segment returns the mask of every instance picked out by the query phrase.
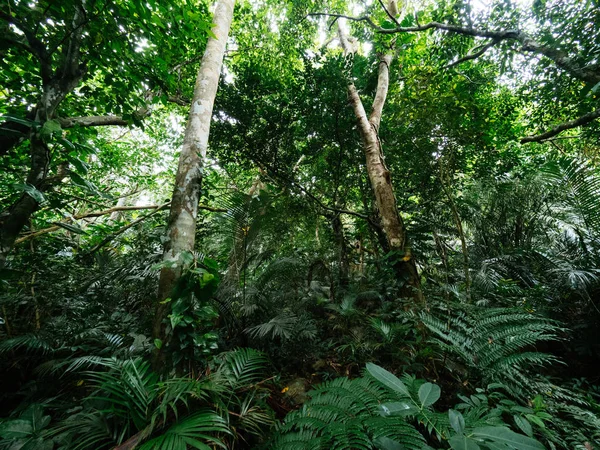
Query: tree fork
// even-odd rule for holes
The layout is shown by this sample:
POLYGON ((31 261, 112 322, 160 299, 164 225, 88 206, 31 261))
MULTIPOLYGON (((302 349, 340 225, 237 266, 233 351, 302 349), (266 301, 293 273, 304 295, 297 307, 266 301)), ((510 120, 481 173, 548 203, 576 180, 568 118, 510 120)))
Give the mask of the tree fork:
MULTIPOLYGON (((423 299, 418 272, 407 243, 405 226, 398 210, 390 173, 385 164, 381 145, 378 134, 383 108, 386 100, 389 84, 389 68, 393 59, 393 55, 389 53, 380 55, 379 71, 376 92, 370 116, 367 115, 355 85, 350 80, 347 86, 348 98, 357 119, 359 132, 362 138, 368 176, 375 196, 376 203, 388 249, 398 254, 401 258, 394 262, 394 268, 400 278, 405 280, 404 296, 413 298, 420 303, 423 299)), ((347 55, 353 51, 341 27, 338 24, 338 35, 342 49, 347 55)))

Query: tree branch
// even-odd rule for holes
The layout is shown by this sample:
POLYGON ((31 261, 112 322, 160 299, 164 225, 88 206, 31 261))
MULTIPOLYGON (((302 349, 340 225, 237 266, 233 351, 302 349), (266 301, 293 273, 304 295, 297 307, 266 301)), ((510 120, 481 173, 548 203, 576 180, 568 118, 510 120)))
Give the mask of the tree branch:
POLYGON ((0 19, 1 19, 14 26, 24 34, 28 44, 25 48, 37 58, 40 63, 40 67, 42 79, 47 82, 51 77, 51 70, 48 50, 42 41, 35 36, 35 34, 25 27, 18 19, 7 13, 0 11, 0 19))
POLYGON ((101 248, 112 241, 116 237, 120 235, 129 229, 147 219, 161 211, 169 206, 172 202, 168 202, 158 207, 153 211, 145 215, 140 217, 129 224, 121 228, 114 233, 108 236, 90 250, 87 254, 93 254, 101 248))
POLYGON ((543 55, 555 62, 558 67, 570 73, 575 77, 587 83, 594 84, 600 83, 600 69, 595 65, 587 66, 579 63, 562 50, 540 43, 528 34, 519 30, 484 30, 437 22, 433 21, 423 25, 408 27, 398 26, 394 28, 386 29, 375 24, 369 16, 355 17, 330 13, 312 13, 307 16, 326 16, 340 18, 344 18, 348 20, 367 23, 372 29, 379 33, 388 34, 418 32, 436 29, 468 36, 488 38, 500 41, 507 40, 513 40, 520 43, 523 51, 530 52, 543 55))
POLYGON ((107 115, 109 116, 95 116, 81 117, 61 118, 57 118, 62 128, 71 128, 77 126, 87 127, 102 126, 128 126, 130 123, 119 116, 107 115))
POLYGON ((566 130, 576 128, 587 124, 599 118, 600 118, 600 109, 597 109, 589 113, 583 115, 576 119, 562 123, 551 129, 543 133, 537 135, 529 136, 522 138, 520 142, 523 144, 533 142, 541 142, 549 139, 557 135, 566 130))
POLYGON ((302 192, 306 195, 312 200, 320 207, 323 209, 333 212, 355 216, 370 222, 373 220, 368 215, 349 210, 332 207, 328 206, 323 203, 314 195, 302 186, 296 182, 292 182, 292 186, 297 186, 301 192, 302 192))
POLYGON ((353 21, 362 22, 367 22, 370 27, 378 31, 386 30, 385 29, 376 25, 369 16, 354 17, 341 14, 327 13, 309 13, 306 17, 322 17, 320 16, 329 17, 333 17, 337 19, 342 18, 353 21))
MULTIPOLYGON (((170 205, 170 201, 162 205, 125 206, 118 206, 99 211, 90 212, 74 215, 65 222, 60 222, 60 224, 67 224, 75 220, 104 216, 105 215, 109 215, 115 212, 144 210, 148 209, 161 210, 170 205)), ((55 225, 27 234, 19 238, 14 243, 18 244, 38 236, 63 229, 57 222, 53 222, 55 225)), ((227 212, 227 209, 219 208, 199 204, 198 209, 207 210, 213 212, 227 212)), ((157 211, 153 211, 154 214, 157 211)))
MULTIPOLYGON (((488 50, 492 47, 498 44, 501 41, 497 39, 493 39, 492 41, 480 47, 478 51, 471 53, 445 66, 445 70, 470 60, 473 60, 481 56, 488 50)), ((474 50, 473 48, 471 52, 474 50)))
POLYGON ((396 26, 400 26, 400 24, 394 16, 392 15, 388 9, 384 4, 382 0, 378 0, 380 5, 383 9, 387 15, 396 25, 396 26))

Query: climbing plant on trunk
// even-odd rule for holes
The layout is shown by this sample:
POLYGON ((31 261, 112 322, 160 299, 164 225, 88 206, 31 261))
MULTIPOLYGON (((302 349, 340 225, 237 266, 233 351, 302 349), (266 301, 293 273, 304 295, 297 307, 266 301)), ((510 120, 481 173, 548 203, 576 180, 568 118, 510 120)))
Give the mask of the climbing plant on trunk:
MULTIPOLYGON (((166 239, 164 246, 164 265, 161 269, 153 329, 153 337, 162 341, 166 338, 166 325, 164 321, 168 308, 168 300, 185 267, 186 256, 194 251, 197 212, 201 188, 203 161, 207 153, 211 118, 228 36, 233 16, 234 0, 219 0, 215 8, 213 34, 208 41, 197 76, 178 166, 172 199, 166 239)), ((157 361, 162 353, 157 348, 157 361)))

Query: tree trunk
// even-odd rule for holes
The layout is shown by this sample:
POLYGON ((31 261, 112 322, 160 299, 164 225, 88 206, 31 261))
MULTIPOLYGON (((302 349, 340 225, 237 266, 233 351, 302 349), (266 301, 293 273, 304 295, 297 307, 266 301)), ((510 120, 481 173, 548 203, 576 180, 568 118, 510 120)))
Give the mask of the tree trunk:
MULTIPOLYGON (((74 89, 79 83, 86 69, 80 64, 80 46, 86 15, 83 1, 82 5, 75 7, 72 23, 72 31, 63 47, 63 58, 60 65, 52 75, 49 60, 41 62, 41 71, 43 83, 43 91, 35 109, 34 119, 41 127, 47 121, 52 119, 59 105, 74 89)), ((6 264, 6 259, 22 229, 39 206, 38 202, 25 192, 8 210, 0 221, 0 268, 6 264)), ((37 130, 31 128, 28 135, 30 143, 31 166, 26 182, 41 192, 50 188, 51 184, 48 179, 50 160, 50 151, 37 130)), ((2 153, 8 152, 19 140, 0 140, 2 153)))
MULTIPOLYGON (((357 90, 350 80, 347 87, 349 100, 358 122, 358 128, 362 139, 369 179, 375 196, 376 204, 381 220, 383 230, 389 250, 397 253, 398 259, 394 265, 399 277, 403 278, 407 287, 403 293, 421 302, 422 298, 419 275, 406 240, 406 231, 401 217, 398 211, 390 173, 385 164, 378 132, 383 108, 387 95, 389 83, 389 67, 393 59, 393 54, 382 54, 380 57, 377 88, 370 116, 367 115, 357 90)), ((351 46, 341 27, 338 26, 338 34, 342 48, 347 55, 352 52, 351 46)))
MULTIPOLYGON (((185 267, 181 255, 194 250, 196 222, 202 177, 203 160, 206 155, 213 107, 218 85, 228 35, 232 20, 235 0, 219 0, 214 14, 212 31, 215 37, 209 37, 197 77, 189 116, 182 146, 172 199, 163 259, 169 265, 162 268, 160 275, 156 308, 153 326, 153 337, 165 341, 166 326, 163 322, 168 310, 168 304, 164 302, 170 295, 185 267)), ((159 362, 161 352, 157 350, 155 362, 159 362)))
POLYGON ((347 245, 344 233, 343 226, 339 213, 334 215, 331 221, 334 236, 338 249, 338 279, 339 285, 342 290, 346 290, 349 285, 349 258, 347 245))
POLYGON ((463 268, 465 280, 465 289, 467 301, 469 304, 471 301, 471 287, 470 268, 468 248, 461 218, 457 208, 452 194, 444 179, 445 174, 444 173, 442 163, 440 158, 440 182, 443 190, 448 200, 458 234, 460 239, 463 258, 463 268))

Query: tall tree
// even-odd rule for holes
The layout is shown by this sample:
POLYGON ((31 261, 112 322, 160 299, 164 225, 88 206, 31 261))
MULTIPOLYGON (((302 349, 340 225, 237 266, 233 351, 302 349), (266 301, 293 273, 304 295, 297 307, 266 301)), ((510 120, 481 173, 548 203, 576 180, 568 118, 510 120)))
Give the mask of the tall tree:
MULTIPOLYGON (((182 68, 192 49, 205 42, 205 33, 197 33, 183 44, 174 47, 170 43, 190 34, 190 28, 208 30, 202 6, 181 3, 177 8, 161 5, 156 1, 66 0, 59 3, 45 0, 32 4, 4 1, 0 7, 0 70, 3 74, 3 102, 0 104, 0 157, 4 162, 16 157, 29 160, 29 170, 19 167, 20 177, 8 197, 3 198, 0 215, 0 266, 3 266, 19 235, 45 200, 70 176, 74 184, 85 185, 87 180, 82 180, 80 172, 81 160, 89 156, 84 144, 93 133, 91 127, 118 125, 127 126, 138 122, 151 111, 147 103, 150 98, 163 98, 165 102, 176 97, 167 93, 180 91, 172 72, 178 70, 180 80, 182 76, 182 68), (176 20, 177 14, 183 14, 189 19, 176 27, 168 27, 163 23, 176 20), (166 61, 185 61, 172 67, 166 61)), ((187 68, 183 67, 183 76, 189 75, 187 68)))
MULTIPOLYGON (((410 288, 406 290, 407 294, 418 300, 422 300, 419 275, 407 241, 406 229, 398 210, 392 183, 391 174, 384 161, 383 151, 379 137, 379 128, 389 86, 389 71, 394 55, 390 52, 379 54, 378 77, 376 91, 371 113, 368 117, 357 90, 353 82, 349 80, 347 87, 349 101, 358 122, 358 128, 362 139, 368 175, 375 196, 376 204, 381 221, 382 228, 386 238, 387 250, 396 252, 394 265, 398 273, 410 288)), ((353 53, 352 45, 342 28, 338 24, 338 35, 342 49, 346 55, 353 53)))
MULTIPOLYGON (((165 339, 166 326, 163 322, 169 305, 165 300, 169 298, 185 267, 184 254, 194 251, 197 214, 201 188, 203 161, 207 153, 211 119, 228 36, 232 20, 235 0, 219 0, 216 6, 213 21, 213 36, 209 38, 197 76, 178 167, 172 199, 166 239, 164 247, 164 266, 161 271, 158 290, 158 300, 154 319, 153 332, 154 339, 165 339)), ((161 355, 160 349, 156 349, 157 362, 161 355)))

